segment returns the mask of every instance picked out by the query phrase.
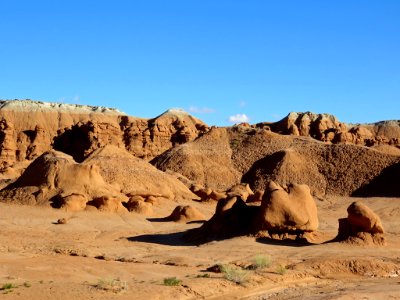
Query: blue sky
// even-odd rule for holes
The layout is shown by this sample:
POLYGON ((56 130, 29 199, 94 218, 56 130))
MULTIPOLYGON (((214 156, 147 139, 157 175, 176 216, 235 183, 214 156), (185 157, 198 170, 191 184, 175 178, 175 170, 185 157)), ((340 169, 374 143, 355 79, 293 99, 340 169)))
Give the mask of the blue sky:
POLYGON ((37 100, 96 105, 115 107, 131 115, 145 117, 153 117, 172 107, 183 108, 211 125, 229 125, 229 117, 245 114, 251 123, 278 120, 291 111, 331 112, 344 122, 372 122, 385 119, 400 119, 400 1, 339 0, 333 1, 284 0, 280 1, 227 0, 99 1, 31 1, 3 0, 0 4, 0 99, 28 98, 37 100))

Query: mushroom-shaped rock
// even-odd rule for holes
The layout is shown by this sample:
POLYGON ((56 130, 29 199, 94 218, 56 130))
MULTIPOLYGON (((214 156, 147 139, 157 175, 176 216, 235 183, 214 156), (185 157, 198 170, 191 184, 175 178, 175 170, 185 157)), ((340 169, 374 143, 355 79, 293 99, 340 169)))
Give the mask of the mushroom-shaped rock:
POLYGON ((385 244, 384 231, 381 221, 378 215, 374 213, 371 209, 361 202, 357 201, 352 203, 347 210, 348 214, 348 218, 339 219, 339 231, 336 240, 354 244, 372 244, 383 245, 385 244))
POLYGON ((65 209, 67 211, 81 211, 85 209, 86 207, 86 203, 88 202, 88 198, 85 195, 76 193, 72 193, 72 194, 65 196, 61 197, 60 202, 61 206, 60 207, 61 209, 65 209))
POLYGON ((260 230, 266 230, 272 232, 294 232, 298 231, 309 232, 317 230, 319 223, 317 213, 317 208, 308 186, 304 185, 293 184, 289 185, 288 190, 283 189, 281 186, 272 181, 271 181, 268 186, 262 200, 259 223, 255 226, 258 226, 260 230))
POLYGON ((87 203, 91 205, 95 206, 98 210, 108 212, 113 212, 117 213, 126 212, 127 210, 122 204, 121 200, 117 197, 107 196, 104 196, 97 198, 87 203))
POLYGON ((202 221, 206 219, 206 218, 202 213, 195 208, 189 205, 185 206, 180 205, 175 208, 171 214, 171 215, 166 218, 166 220, 170 221, 179 222, 202 221))
POLYGON ((364 232, 368 232, 373 234, 378 233, 385 233, 379 216, 374 213, 371 209, 361 202, 357 201, 352 203, 347 209, 348 215, 348 221, 350 225, 354 228, 364 232))
POLYGON ((134 212, 145 215, 151 215, 153 212, 153 207, 152 209, 153 204, 149 202, 145 201, 146 200, 142 197, 137 195, 130 198, 128 202, 126 204, 127 209, 131 212, 134 212))

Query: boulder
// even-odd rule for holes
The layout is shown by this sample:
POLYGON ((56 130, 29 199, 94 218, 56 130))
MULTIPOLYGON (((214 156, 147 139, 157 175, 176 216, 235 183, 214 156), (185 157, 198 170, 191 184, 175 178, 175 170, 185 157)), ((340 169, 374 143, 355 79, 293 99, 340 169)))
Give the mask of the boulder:
POLYGON ((339 219, 339 228, 337 237, 334 239, 339 241, 352 244, 369 245, 375 244, 378 245, 385 245, 384 229, 380 219, 369 207, 359 201, 353 203, 347 208, 348 217, 346 218, 339 219))
POLYGON ((165 219, 169 221, 179 222, 183 222, 200 221, 204 221, 206 218, 199 210, 189 205, 184 206, 182 205, 178 205, 173 211, 170 216, 166 217, 165 219))
POLYGON ((61 209, 63 209, 67 211, 81 211, 85 209, 86 208, 86 204, 88 201, 88 199, 86 195, 77 193, 75 193, 65 196, 61 196, 60 202, 59 204, 61 209))
POLYGON ((127 212, 127 210, 123 205, 121 199, 117 197, 104 196, 97 198, 87 203, 90 205, 94 206, 100 211, 108 212, 119 213, 127 212))
POLYGON ((266 230, 270 232, 311 232, 317 230, 319 225, 316 205, 314 200, 307 185, 290 184, 286 190, 279 185, 272 181, 271 181, 268 186, 262 200, 260 214, 257 226, 259 230, 266 230))
POLYGON ((126 204, 126 208, 131 212, 135 212, 139 214, 148 215, 152 215, 153 213, 152 203, 148 202, 146 202, 144 198, 140 196, 135 196, 130 198, 128 202, 126 204))

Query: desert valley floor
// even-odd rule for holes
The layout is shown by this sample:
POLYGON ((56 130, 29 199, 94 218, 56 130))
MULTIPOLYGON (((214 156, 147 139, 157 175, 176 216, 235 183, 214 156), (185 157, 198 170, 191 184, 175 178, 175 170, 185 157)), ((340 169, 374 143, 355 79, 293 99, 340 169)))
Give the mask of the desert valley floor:
MULTIPOLYGON (((54 209, 5 204, 0 205, 2 216, 0 220, 0 281, 18 286, 7 294, 0 294, 5 299, 213 299, 400 299, 400 218, 399 198, 375 198, 361 199, 381 216, 387 232, 387 246, 366 247, 335 243, 322 243, 333 238, 337 233, 337 219, 346 214, 346 208, 354 199, 350 198, 327 199, 317 201, 321 223, 319 241, 315 244, 301 245, 281 241, 273 242, 252 237, 241 237, 211 242, 196 246, 182 243, 179 238, 182 232, 199 225, 157 221, 157 217, 164 217, 173 209, 173 205, 158 207, 153 221, 133 213, 119 214, 100 212, 81 212, 69 213, 54 209), (221 273, 206 272, 207 268, 216 264, 249 265, 258 254, 271 257, 271 267, 247 271, 247 280, 242 285, 226 280, 221 273), (167 277, 176 277, 183 281, 181 286, 164 286, 163 279, 167 277), (67 224, 55 224, 59 218, 67 218, 67 224), (278 268, 283 265, 287 270, 282 276, 278 268), (210 277, 201 277, 207 273, 210 277)), ((196 207, 210 217, 215 208, 209 204, 195 203, 196 207)))

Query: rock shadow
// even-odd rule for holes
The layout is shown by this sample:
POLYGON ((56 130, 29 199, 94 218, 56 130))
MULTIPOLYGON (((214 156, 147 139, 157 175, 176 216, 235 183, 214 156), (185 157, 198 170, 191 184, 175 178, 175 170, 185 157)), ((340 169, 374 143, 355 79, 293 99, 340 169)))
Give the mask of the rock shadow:
POLYGON ((362 186, 351 194, 356 197, 400 197, 399 181, 400 175, 400 163, 397 163, 384 169, 378 176, 373 179, 368 183, 362 186))
POLYGON ((315 246, 320 244, 315 244, 308 241, 304 238, 299 238, 294 240, 292 239, 286 239, 280 240, 264 237, 260 237, 262 238, 256 238, 256 242, 264 244, 272 245, 277 246, 294 247, 298 247, 315 246))
POLYGON ((199 244, 194 242, 185 240, 184 237, 187 232, 188 231, 184 231, 180 232, 170 233, 150 234, 147 234, 130 237, 127 238, 128 241, 135 242, 149 243, 162 245, 173 246, 196 246, 199 244))

